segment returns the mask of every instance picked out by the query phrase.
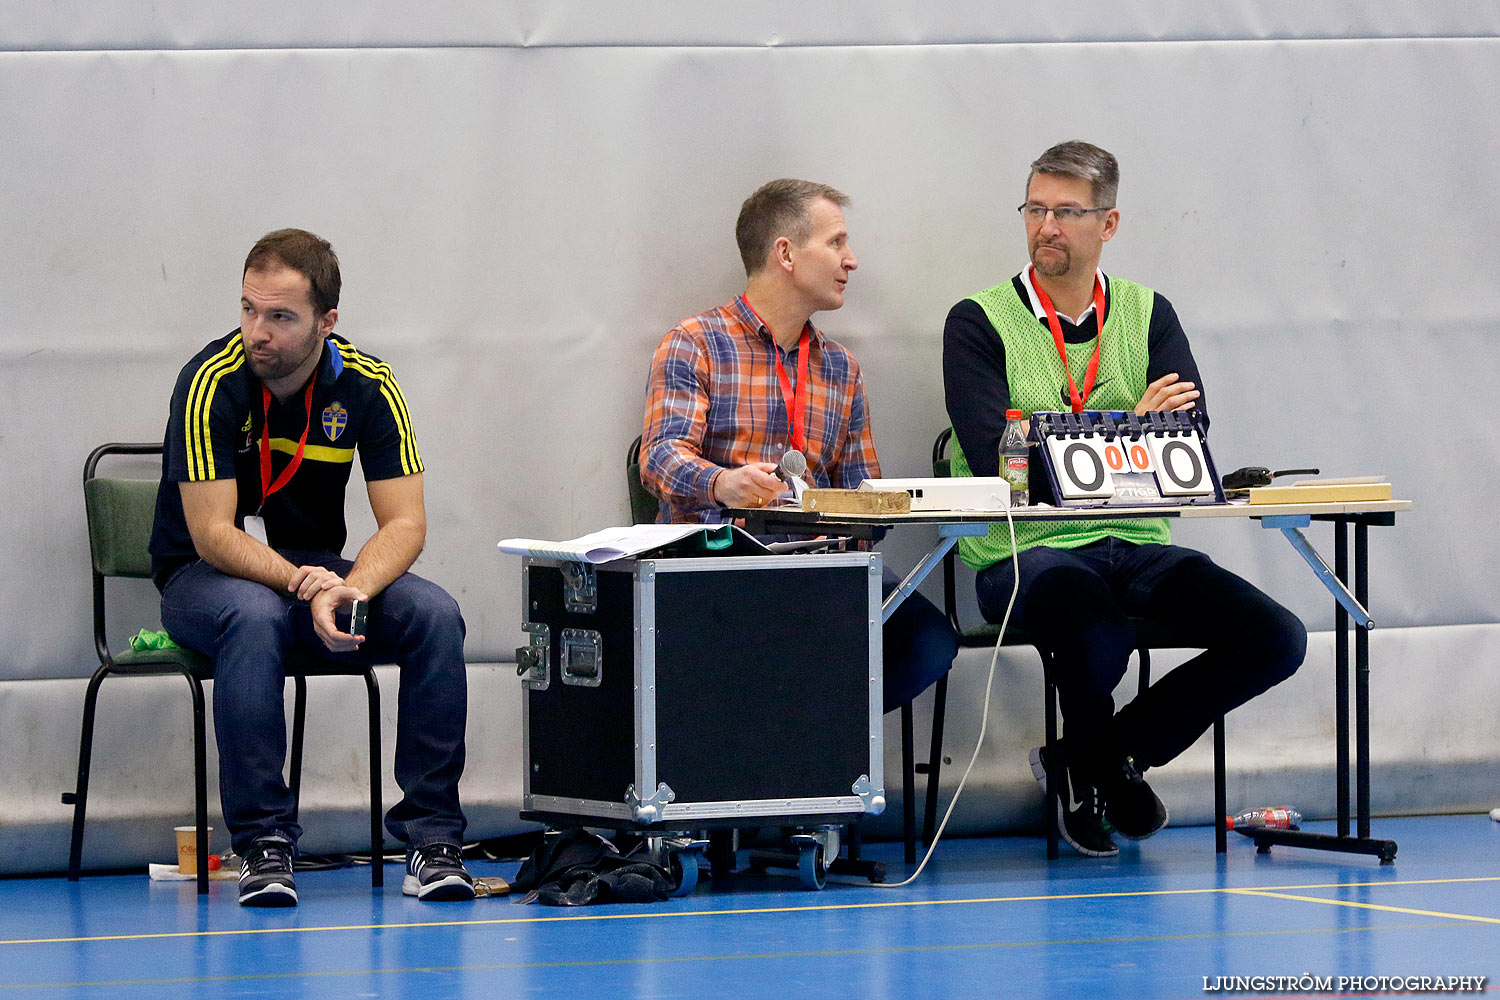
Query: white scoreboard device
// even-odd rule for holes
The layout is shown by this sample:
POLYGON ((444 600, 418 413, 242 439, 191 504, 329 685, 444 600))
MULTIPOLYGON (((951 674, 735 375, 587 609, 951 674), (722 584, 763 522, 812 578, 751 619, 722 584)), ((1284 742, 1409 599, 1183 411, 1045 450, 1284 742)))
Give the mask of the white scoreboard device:
POLYGON ((1129 411, 1035 412, 1031 415, 1030 441, 1037 446, 1056 503, 1061 506, 1112 506, 1218 504, 1226 502, 1207 445, 1201 416, 1196 410, 1151 412, 1139 417, 1129 411))

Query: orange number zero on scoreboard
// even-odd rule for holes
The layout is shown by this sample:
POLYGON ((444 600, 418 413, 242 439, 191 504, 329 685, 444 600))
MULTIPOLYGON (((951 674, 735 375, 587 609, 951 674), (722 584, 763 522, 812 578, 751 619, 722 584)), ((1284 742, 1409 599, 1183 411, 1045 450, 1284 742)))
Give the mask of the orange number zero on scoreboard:
POLYGON ((1135 443, 1130 446, 1129 455, 1133 469, 1140 471, 1148 471, 1150 467, 1150 455, 1143 443, 1135 443))
POLYGON ((1104 457, 1111 471, 1116 472, 1124 471, 1126 458, 1123 448, 1118 443, 1110 442, 1104 446, 1104 457))

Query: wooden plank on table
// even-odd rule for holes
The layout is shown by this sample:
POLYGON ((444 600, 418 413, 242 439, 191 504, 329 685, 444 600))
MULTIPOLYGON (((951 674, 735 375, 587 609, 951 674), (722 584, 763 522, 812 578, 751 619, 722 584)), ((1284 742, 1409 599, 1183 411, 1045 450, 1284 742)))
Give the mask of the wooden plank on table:
POLYGON ((903 491, 882 491, 826 488, 814 488, 803 491, 802 498, 802 510, 844 514, 873 514, 878 515, 911 513, 911 496, 903 491))
POLYGON ((1392 499, 1392 487, 1390 483, 1359 483, 1325 484, 1311 481, 1295 485, 1255 487, 1248 491, 1249 505, 1288 503, 1378 501, 1386 501, 1392 499))

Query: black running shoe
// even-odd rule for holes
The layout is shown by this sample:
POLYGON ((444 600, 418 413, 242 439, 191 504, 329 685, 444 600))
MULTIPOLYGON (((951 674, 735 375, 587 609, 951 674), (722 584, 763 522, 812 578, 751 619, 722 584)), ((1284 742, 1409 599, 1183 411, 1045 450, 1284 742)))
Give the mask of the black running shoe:
MULTIPOLYGON (((1057 801, 1059 834, 1077 851, 1090 857, 1112 857, 1118 855, 1119 849, 1111 838, 1104 820, 1104 801, 1099 789, 1078 779, 1072 768, 1064 767, 1064 787, 1060 789, 1057 801)), ((1029 757, 1034 777, 1039 781, 1045 795, 1047 788, 1046 747, 1039 747, 1032 750, 1029 757)))
POLYGON ((1106 802, 1105 817, 1116 832, 1129 840, 1143 840, 1162 830, 1169 821, 1169 810, 1147 783, 1131 757, 1125 756, 1108 778, 1104 788, 1106 802))
POLYGON ((270 907, 285 907, 297 905, 298 899, 293 876, 294 843, 281 833, 273 833, 255 839, 244 854, 239 880, 239 903, 243 906, 270 907))
POLYGON ((436 843, 415 849, 409 849, 407 853, 407 869, 402 888, 403 894, 415 896, 422 900, 439 901, 469 900, 475 897, 474 884, 462 861, 460 846, 443 843, 436 843))

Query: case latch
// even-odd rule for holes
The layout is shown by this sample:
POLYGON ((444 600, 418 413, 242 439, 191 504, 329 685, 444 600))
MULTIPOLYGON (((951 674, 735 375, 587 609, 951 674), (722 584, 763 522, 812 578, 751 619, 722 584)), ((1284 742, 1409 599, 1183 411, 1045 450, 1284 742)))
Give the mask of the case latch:
POLYGON ((561 568, 564 583, 565 609, 570 612, 585 613, 594 613, 597 609, 597 578, 595 568, 592 564, 567 561, 562 563, 561 568))
POLYGON ((531 690, 544 691, 548 689, 550 682, 550 626, 544 623, 528 623, 523 623, 523 628, 530 636, 529 646, 516 647, 517 673, 522 679, 524 687, 531 690))

